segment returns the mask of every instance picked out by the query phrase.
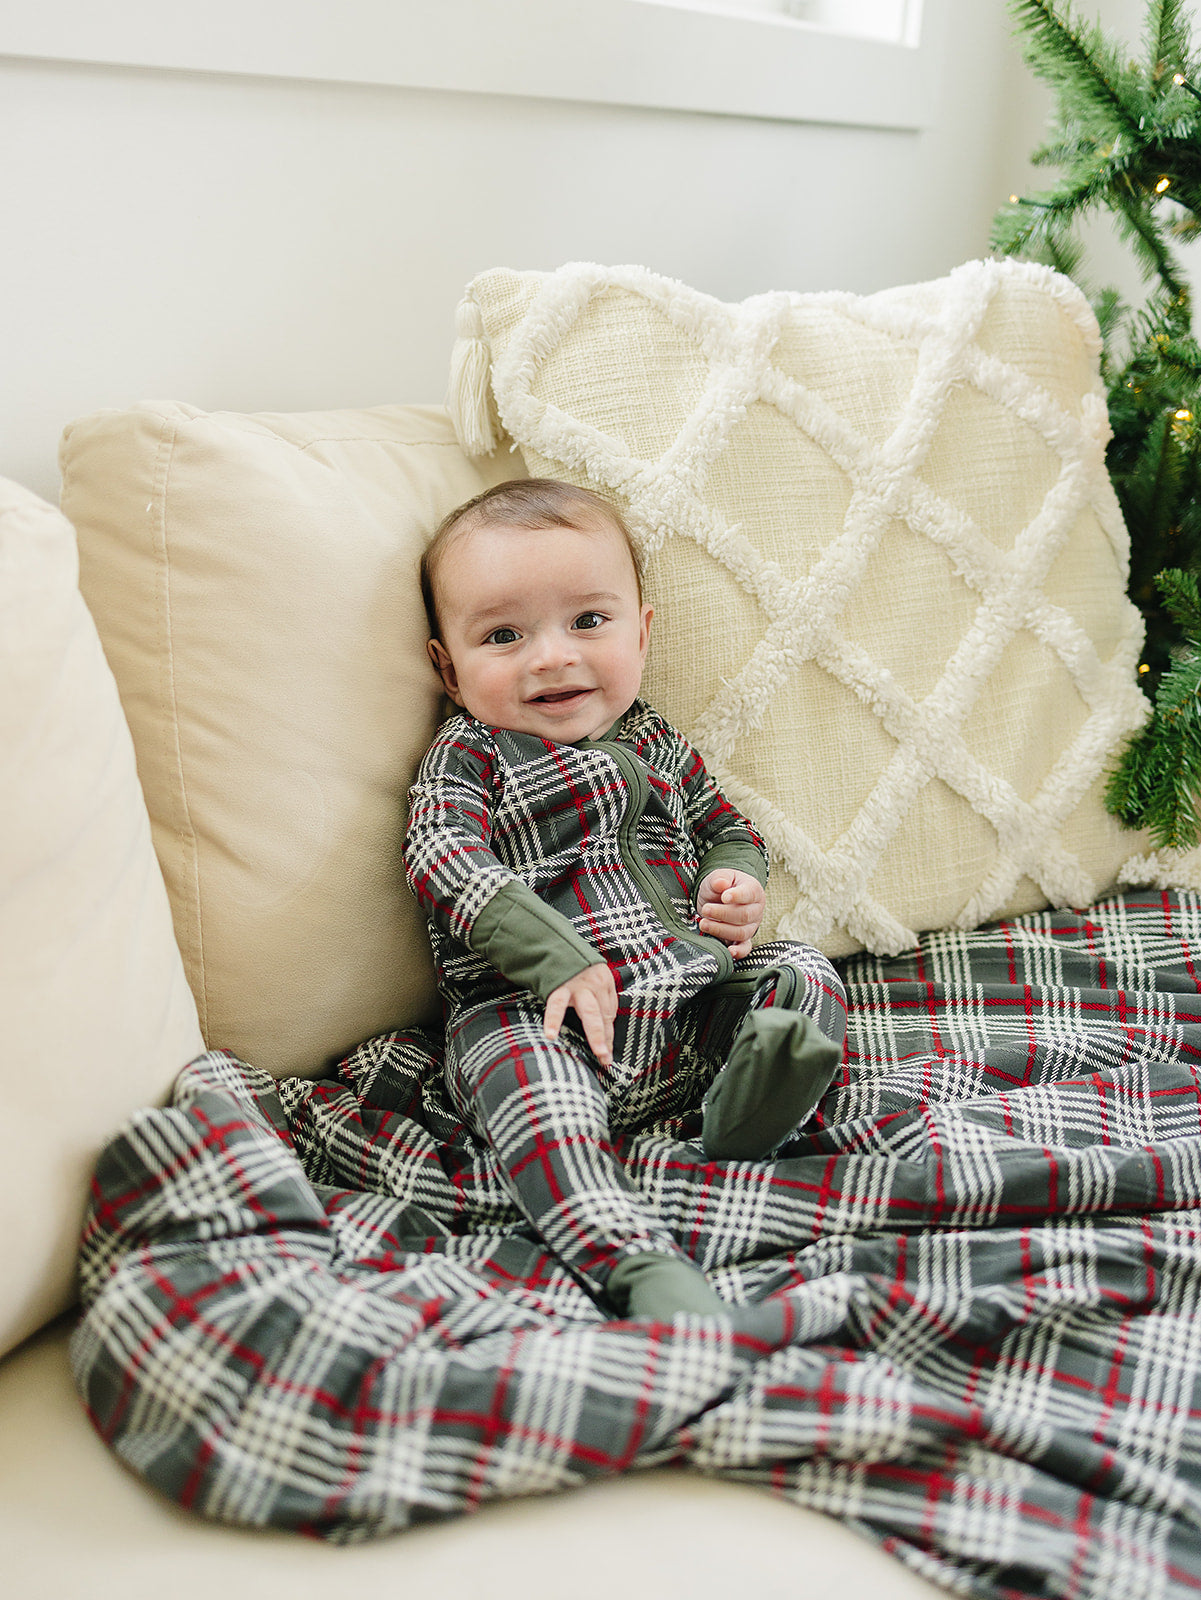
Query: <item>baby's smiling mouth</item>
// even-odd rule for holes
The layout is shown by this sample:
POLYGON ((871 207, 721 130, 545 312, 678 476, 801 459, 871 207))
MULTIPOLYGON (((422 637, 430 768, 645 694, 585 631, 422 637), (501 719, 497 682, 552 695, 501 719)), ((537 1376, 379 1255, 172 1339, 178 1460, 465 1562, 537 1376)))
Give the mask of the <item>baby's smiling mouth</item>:
POLYGON ((565 704, 583 697, 592 692, 589 688, 567 688, 553 691, 547 691, 531 698, 531 703, 540 705, 555 706, 565 704))

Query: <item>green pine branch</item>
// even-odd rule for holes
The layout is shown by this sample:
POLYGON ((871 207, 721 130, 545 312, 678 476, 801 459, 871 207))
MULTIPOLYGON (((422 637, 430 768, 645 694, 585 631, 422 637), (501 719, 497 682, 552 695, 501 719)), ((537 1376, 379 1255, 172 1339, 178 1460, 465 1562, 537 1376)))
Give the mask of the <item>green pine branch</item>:
POLYGON ((1131 311, 1115 288, 1108 287, 1101 290, 1093 302, 1093 309, 1097 318, 1103 344, 1103 377, 1108 384, 1110 380, 1106 367, 1109 361, 1109 352, 1119 341, 1130 321, 1131 311))
POLYGON ((1131 97, 1120 57, 1115 48, 1108 44, 1098 24, 1086 24, 1075 16, 1069 5, 1057 6, 1053 0, 1011 0, 1011 9, 1018 27, 1027 34, 1029 43, 1027 58, 1034 72, 1069 97, 1069 109, 1078 116, 1136 134, 1142 109, 1131 97))
POLYGON ((1189 292, 1188 281, 1164 237, 1162 228, 1145 203, 1135 202, 1113 206, 1115 217, 1121 235, 1132 245, 1145 278, 1149 281, 1157 279, 1172 297, 1187 296, 1189 292))
POLYGON ((1190 41, 1183 0, 1150 0, 1143 31, 1148 67, 1153 74, 1180 70, 1188 62, 1190 41))
POLYGON ((1183 0, 1146 0, 1140 60, 1079 17, 1069 0, 1009 0, 1027 62, 1056 92, 1054 123, 1032 159, 1060 174, 1054 186, 1000 208, 992 228, 995 249, 1044 261, 1081 282, 1084 259, 1078 229, 1084 217, 1106 211, 1151 288, 1141 311, 1127 306, 1115 289, 1092 295, 1103 340, 1102 365, 1112 434, 1106 460, 1131 539, 1129 593, 1145 620, 1145 642, 1139 680, 1153 706, 1148 725, 1129 745, 1109 784, 1109 808, 1132 826, 1147 827, 1158 845, 1197 843, 1201 774, 1201 602, 1196 585, 1201 568, 1201 346, 1192 334, 1192 293, 1175 248, 1201 233, 1201 60, 1193 49, 1191 7, 1183 0))
POLYGON ((1130 827, 1146 828, 1157 848, 1189 849, 1201 841, 1197 799, 1201 789, 1201 601, 1197 573, 1174 568, 1158 575, 1163 602, 1188 643, 1160 684, 1150 720, 1128 745, 1108 781, 1106 797, 1108 808, 1130 827))

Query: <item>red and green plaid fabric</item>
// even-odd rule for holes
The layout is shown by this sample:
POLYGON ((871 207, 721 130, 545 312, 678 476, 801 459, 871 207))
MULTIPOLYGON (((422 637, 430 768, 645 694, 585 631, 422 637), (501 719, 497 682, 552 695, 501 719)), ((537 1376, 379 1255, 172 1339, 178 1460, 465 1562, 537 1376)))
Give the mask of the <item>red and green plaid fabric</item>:
MULTIPOLYGON (((1201 1591, 1201 901, 1190 895, 1143 891, 1074 914, 1044 914, 969 934, 935 934, 900 961, 859 957, 842 965, 850 1002, 847 1064, 812 1129, 771 1166, 706 1162, 686 1121, 645 1130, 622 1147, 628 1169, 652 1206, 733 1306, 730 1322, 684 1316, 671 1325, 612 1323, 528 1233, 448 1101, 434 1041, 415 1034, 383 1036, 352 1053, 328 1082, 281 1082, 216 1052, 185 1070, 172 1107, 141 1112, 102 1154, 81 1256, 85 1314, 72 1342, 75 1375, 98 1431, 131 1467, 180 1503, 230 1523, 298 1528, 348 1543, 493 1500, 672 1461, 750 1483, 848 1521, 923 1574, 966 1595, 1151 1600, 1201 1591)), ((797 1590, 805 1589, 805 1551, 798 1540, 797 1590)))
MULTIPOLYGON (((423 760, 410 794, 405 849, 406 878, 427 919, 439 989, 447 1006, 461 1009, 498 993, 497 965, 507 971, 507 963, 476 946, 477 919, 498 891, 519 883, 559 920, 608 962, 623 997, 645 996, 655 1011, 677 1005, 731 966, 721 941, 699 939, 691 894, 705 873, 721 866, 741 866, 763 879, 767 871, 759 834, 726 800, 689 742, 646 703, 635 700, 612 739, 566 746, 529 734, 485 726, 465 713, 445 723, 423 760)), ((626 1007, 631 1054, 645 1060, 651 1047, 638 1036, 641 1006, 626 1007)), ((576 974, 583 964, 576 946, 563 977, 576 974)))

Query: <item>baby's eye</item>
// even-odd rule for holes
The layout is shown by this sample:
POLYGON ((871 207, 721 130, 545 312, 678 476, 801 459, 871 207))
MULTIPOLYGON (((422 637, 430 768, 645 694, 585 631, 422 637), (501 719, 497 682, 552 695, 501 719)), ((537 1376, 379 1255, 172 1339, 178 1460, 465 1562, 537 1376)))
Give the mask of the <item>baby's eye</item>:
POLYGON ((586 630, 598 627, 606 620, 603 614, 595 611, 590 611, 582 614, 575 620, 574 628, 586 630))
POLYGON ((500 627, 487 636, 486 643, 497 645, 507 645, 515 642, 518 637, 517 631, 509 627, 500 627))

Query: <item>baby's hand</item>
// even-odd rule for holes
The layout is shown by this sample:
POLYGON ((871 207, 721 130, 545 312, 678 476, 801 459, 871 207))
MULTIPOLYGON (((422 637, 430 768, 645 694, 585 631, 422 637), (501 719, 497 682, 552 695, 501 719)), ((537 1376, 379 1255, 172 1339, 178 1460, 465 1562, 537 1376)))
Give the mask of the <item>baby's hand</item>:
POLYGON ((567 1009, 574 1009, 589 1045, 599 1064, 603 1066, 611 1065, 617 1000, 616 984, 608 964, 599 963, 587 967, 553 991, 548 998, 544 1013, 544 1031, 548 1038, 557 1039, 567 1009))
POLYGON ((731 956, 737 959, 750 953, 753 940, 761 924, 765 906, 765 893, 762 885, 752 874, 730 869, 718 869, 706 875, 697 889, 695 898, 700 918, 699 928, 702 933, 715 936, 729 946, 731 956))

